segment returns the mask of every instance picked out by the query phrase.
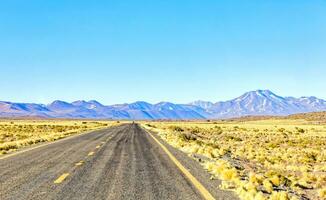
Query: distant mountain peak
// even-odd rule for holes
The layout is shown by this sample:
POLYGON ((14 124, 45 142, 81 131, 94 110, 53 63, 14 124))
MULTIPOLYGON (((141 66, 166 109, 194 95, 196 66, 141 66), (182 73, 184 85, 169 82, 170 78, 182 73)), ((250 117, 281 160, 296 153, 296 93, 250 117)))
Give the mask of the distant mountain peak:
POLYGON ((95 100, 91 100, 87 102, 95 105, 104 105, 95 100))
POLYGON ((67 102, 59 100, 57 100, 53 101, 50 105, 49 103, 49 106, 70 106, 72 105, 67 102))
POLYGON ((173 103, 165 101, 162 101, 156 104, 154 105, 169 105, 173 104, 173 103))
POLYGON ((94 100, 87 101, 83 100, 77 100, 79 101, 75 101, 71 103, 73 105, 78 107, 82 107, 92 110, 96 109, 100 107, 105 107, 102 104, 94 100))
POLYGON ((67 102, 60 100, 56 100, 51 103, 52 104, 67 104, 69 102, 67 102))
POLYGON ((131 104, 145 105, 153 105, 149 103, 144 101, 137 101, 131 104))
POLYGON ((209 101, 197 100, 189 103, 190 104, 197 104, 202 103, 209 104, 213 104, 213 103, 209 101))
POLYGON ((209 101, 195 100, 197 101, 194 101, 188 104, 190 105, 197 106, 206 110, 207 109, 209 109, 215 104, 209 101))
POLYGON ((259 89, 255 91, 255 92, 267 94, 274 94, 271 90, 265 89, 259 89))
POLYGON ((84 100, 78 100, 73 102, 72 103, 72 104, 81 105, 83 105, 89 103, 84 100))
POLYGON ((272 91, 268 90, 253 90, 255 91, 250 91, 243 94, 244 95, 259 95, 257 96, 265 95, 269 96, 270 95, 275 95, 272 91))
POLYGON ((255 99, 256 98, 266 98, 272 100, 270 99, 280 100, 285 99, 282 97, 277 95, 269 90, 254 90, 256 91, 252 91, 244 93, 244 94, 234 100, 240 101, 247 98, 255 99))

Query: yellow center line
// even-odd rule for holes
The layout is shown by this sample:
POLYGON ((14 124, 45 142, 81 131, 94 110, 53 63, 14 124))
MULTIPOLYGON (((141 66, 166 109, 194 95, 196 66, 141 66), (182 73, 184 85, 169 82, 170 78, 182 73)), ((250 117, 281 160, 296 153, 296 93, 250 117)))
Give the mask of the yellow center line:
POLYGON ((215 199, 210 193, 195 177, 180 163, 166 147, 157 139, 150 133, 146 131, 144 132, 147 132, 154 140, 154 141, 158 143, 159 145, 163 150, 175 164, 180 170, 193 184, 198 190, 204 198, 204 199, 209 200, 215 200, 215 199))
POLYGON ((65 173, 63 174, 53 182, 56 184, 59 184, 63 182, 69 175, 69 173, 65 173))
MULTIPOLYGON (((63 182, 70 174, 69 173, 65 173, 63 174, 54 181, 55 184, 59 184, 63 182)), ((82 160, 80 161, 79 162, 74 165, 76 166, 80 166, 84 164, 84 161, 82 160)), ((102 146, 100 145, 103 144, 105 144, 104 140, 103 142, 100 143, 102 144, 96 146, 96 149, 98 149, 102 146)), ((90 153, 89 151, 88 156, 92 156, 96 153, 93 151, 91 152, 90 153)), ((113 138, 111 137, 107 139, 106 142, 110 140, 111 139, 113 138)))
POLYGON ((76 166, 80 166, 85 162, 83 160, 75 164, 76 166))

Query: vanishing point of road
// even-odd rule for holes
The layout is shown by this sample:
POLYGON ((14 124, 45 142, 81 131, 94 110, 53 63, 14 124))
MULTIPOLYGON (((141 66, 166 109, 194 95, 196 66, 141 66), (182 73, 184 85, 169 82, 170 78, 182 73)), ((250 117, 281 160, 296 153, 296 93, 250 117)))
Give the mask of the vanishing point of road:
POLYGON ((110 199, 114 200, 125 199, 211 199, 236 199, 231 193, 218 191, 216 184, 211 182, 207 174, 201 171, 199 164, 182 153, 175 150, 167 145, 156 136, 150 134, 136 124, 127 124, 83 134, 59 141, 10 156, 0 158, 0 200, 20 200, 31 199, 35 200, 54 199, 84 200, 110 199))

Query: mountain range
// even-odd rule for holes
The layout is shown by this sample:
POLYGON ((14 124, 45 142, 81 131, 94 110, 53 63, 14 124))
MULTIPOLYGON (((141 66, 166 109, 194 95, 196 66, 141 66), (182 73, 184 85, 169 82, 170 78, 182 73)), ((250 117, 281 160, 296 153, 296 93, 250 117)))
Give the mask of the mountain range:
POLYGON ((144 119, 148 120, 165 119, 218 119, 239 117, 253 115, 270 115, 281 116, 299 113, 315 112, 320 111, 326 111, 326 101, 315 97, 302 97, 298 98, 292 97, 281 97, 268 90, 257 90, 248 92, 234 99, 227 101, 216 102, 216 103, 205 101, 196 101, 186 104, 176 104, 168 102, 162 102, 155 104, 151 104, 143 101, 139 101, 128 104, 104 105, 94 100, 88 101, 81 100, 70 103, 57 100, 48 105, 31 103, 15 103, 4 101, 0 101, 0 117, 33 117, 56 118, 70 118, 109 119, 144 119))

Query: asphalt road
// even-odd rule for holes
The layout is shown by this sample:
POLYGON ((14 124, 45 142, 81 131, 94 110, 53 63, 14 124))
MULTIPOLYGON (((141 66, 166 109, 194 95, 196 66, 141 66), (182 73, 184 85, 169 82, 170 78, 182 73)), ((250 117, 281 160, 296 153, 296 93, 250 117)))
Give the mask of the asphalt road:
MULTIPOLYGON (((128 124, 85 134, 38 148, 0 160, 0 200, 45 199, 88 199, 174 199, 203 199, 202 195, 190 180, 177 167, 152 137, 136 124, 128 124)), ((216 199, 234 199, 233 195, 229 193, 218 191, 214 185, 207 176, 204 171, 200 171, 200 166, 186 156, 173 151, 176 155, 187 167, 196 169, 191 170, 203 183, 216 199)))

